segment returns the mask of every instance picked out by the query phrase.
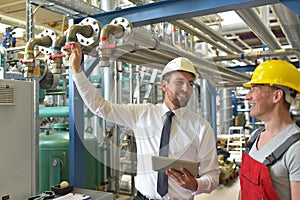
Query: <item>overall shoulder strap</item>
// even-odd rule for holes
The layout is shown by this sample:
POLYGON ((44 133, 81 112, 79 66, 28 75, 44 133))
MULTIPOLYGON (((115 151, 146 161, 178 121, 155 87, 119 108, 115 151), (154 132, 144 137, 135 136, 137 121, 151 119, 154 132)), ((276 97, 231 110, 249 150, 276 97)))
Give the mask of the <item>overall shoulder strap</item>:
POLYGON ((263 163, 264 164, 267 166, 273 165, 277 160, 279 160, 282 155, 287 151, 290 146, 300 139, 300 132, 299 132, 292 135, 282 144, 276 149, 268 156, 265 159, 263 163))
POLYGON ((258 128, 255 132, 250 138, 247 143, 245 147, 245 153, 249 153, 249 152, 253 145, 255 141, 260 134, 264 129, 265 128, 258 128))

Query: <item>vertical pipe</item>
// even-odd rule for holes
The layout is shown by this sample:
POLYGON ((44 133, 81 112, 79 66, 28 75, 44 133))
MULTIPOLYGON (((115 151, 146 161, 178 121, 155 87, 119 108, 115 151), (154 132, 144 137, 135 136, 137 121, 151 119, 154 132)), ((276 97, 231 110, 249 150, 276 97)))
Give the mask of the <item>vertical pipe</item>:
POLYGON ((39 190, 39 143, 39 96, 39 78, 40 77, 36 76, 34 78, 34 113, 33 118, 34 116, 33 125, 33 133, 32 140, 34 141, 32 151, 32 170, 31 168, 32 174, 32 194, 38 194, 39 190))
MULTIPOLYGON (((119 157, 119 152, 116 152, 116 150, 119 145, 119 140, 118 127, 116 124, 114 127, 113 141, 112 156, 115 156, 115 159, 112 159, 112 166, 114 166, 113 171, 114 172, 116 172, 112 175, 115 176, 115 184, 116 194, 118 197, 119 191, 119 170, 117 170, 117 166, 116 166, 119 162, 120 158, 119 157)), ((111 88, 109 88, 112 84, 112 78, 111 67, 107 68, 104 68, 103 79, 103 89, 104 95, 103 97, 107 100, 111 100, 111 88)), ((117 1, 115 0, 101 0, 99 5, 102 10, 106 11, 110 11, 115 9, 117 5, 117 1)), ((118 83, 117 85, 118 74, 117 63, 114 62, 114 66, 113 68, 114 72, 115 88, 115 103, 117 103, 118 99, 118 88, 117 90, 118 83)), ((105 132, 107 125, 107 121, 103 119, 103 129, 105 132)))
MULTIPOLYGON (((131 168, 131 195, 134 195, 134 175, 133 170, 135 167, 134 159, 135 160, 133 149, 134 151, 134 137, 131 136, 130 139, 130 148, 131 168)), ((133 104, 134 102, 133 96, 134 92, 133 87, 133 65, 131 64, 129 64, 129 87, 130 101, 129 103, 133 104)))
POLYGON ((210 123, 213 130, 214 130, 216 142, 217 140, 217 132, 216 113, 216 92, 215 90, 208 80, 200 79, 200 88, 201 108, 201 112, 204 118, 210 123))
POLYGON ((188 39, 188 35, 189 35, 185 30, 184 32, 184 46, 185 50, 189 51, 188 39))
POLYGON ((129 99, 129 103, 132 104, 133 102, 133 65, 131 64, 129 64, 129 95, 130 95, 129 99))
POLYGON ((191 34, 190 36, 190 51, 193 52, 194 52, 194 44, 195 46, 194 38, 191 34))
POLYGON ((105 11, 110 11, 114 10, 117 6, 117 1, 115 0, 101 0, 100 3, 100 8, 104 10, 105 11))
POLYGON ((176 27, 172 24, 168 24, 171 25, 171 30, 172 30, 171 34, 172 38, 172 44, 175 45, 176 45, 176 27))
MULTIPOLYGON (((119 185, 120 167, 120 156, 119 152, 120 142, 120 136, 118 126, 116 123, 114 126, 113 140, 113 144, 112 153, 114 158, 113 161, 115 181, 115 187, 116 195, 118 198, 119 194, 119 185)), ((118 83, 117 85, 118 79, 118 68, 117 61, 115 61, 114 63, 113 61, 114 77, 114 87, 115 95, 114 102, 117 103, 118 103, 118 83)), ((107 86, 111 86, 109 85, 104 85, 107 86)), ((110 69, 111 69, 112 68, 107 68, 110 69)), ((110 77, 112 77, 111 74, 110 77)), ((108 70, 110 71, 112 70, 108 70)), ((107 89, 106 87, 105 89, 107 89)))
POLYGON ((220 132, 222 134, 227 134, 229 127, 232 126, 233 122, 233 114, 232 95, 232 88, 223 88, 221 89, 220 90, 220 123, 221 127, 220 132))
POLYGON ((33 34, 34 29, 33 16, 32 6, 30 2, 31 2, 30 0, 26 0, 26 42, 27 42, 32 38, 34 37, 34 32, 33 34))
POLYGON ((141 103, 140 94, 141 83, 140 80, 140 66, 138 65, 136 65, 136 77, 135 75, 136 79, 136 87, 135 91, 136 103, 139 104, 141 103))
POLYGON ((211 124, 211 99, 208 88, 207 81, 203 79, 200 79, 200 89, 201 93, 200 97, 201 105, 201 112, 204 118, 211 124))

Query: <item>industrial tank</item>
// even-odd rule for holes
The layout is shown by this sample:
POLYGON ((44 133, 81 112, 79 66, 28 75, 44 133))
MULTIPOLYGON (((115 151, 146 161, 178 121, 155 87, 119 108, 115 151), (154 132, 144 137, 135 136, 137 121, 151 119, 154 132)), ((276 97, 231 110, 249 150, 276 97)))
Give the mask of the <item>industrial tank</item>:
MULTIPOLYGON (((51 186, 59 184, 63 180, 69 181, 69 134, 68 129, 69 125, 64 123, 62 124, 58 124, 51 124, 52 130, 46 130, 39 135, 39 160, 39 191, 41 192, 49 190, 51 186)), ((84 133, 84 142, 85 146, 84 157, 84 187, 87 189, 97 190, 97 189, 103 182, 103 164, 99 162, 100 151, 99 151, 97 139, 89 131, 84 133)))

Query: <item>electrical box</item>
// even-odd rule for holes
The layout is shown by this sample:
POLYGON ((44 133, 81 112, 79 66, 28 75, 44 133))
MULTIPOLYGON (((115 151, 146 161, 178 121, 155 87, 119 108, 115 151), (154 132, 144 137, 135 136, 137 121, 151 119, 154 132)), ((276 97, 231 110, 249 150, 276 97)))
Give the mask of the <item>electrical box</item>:
POLYGON ((34 179, 32 170, 34 166, 32 165, 34 152, 33 143, 34 133, 33 124, 34 114, 33 110, 34 102, 34 87, 32 82, 12 80, 0 80, 0 158, 1 162, 0 167, 0 198, 9 194, 10 199, 26 199, 31 196, 34 179))

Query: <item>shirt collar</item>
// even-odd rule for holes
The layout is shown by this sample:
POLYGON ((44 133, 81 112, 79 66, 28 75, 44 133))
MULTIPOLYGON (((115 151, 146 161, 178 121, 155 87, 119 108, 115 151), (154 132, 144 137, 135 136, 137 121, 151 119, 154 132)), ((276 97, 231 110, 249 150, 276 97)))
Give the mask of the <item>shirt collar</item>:
MULTIPOLYGON (((185 111, 186 113, 187 107, 187 106, 171 111, 176 114, 174 115, 178 117, 184 115, 185 111)), ((162 111, 161 113, 162 117, 165 117, 165 113, 169 111, 170 111, 168 107, 167 107, 165 103, 163 103, 162 106, 162 111)))

